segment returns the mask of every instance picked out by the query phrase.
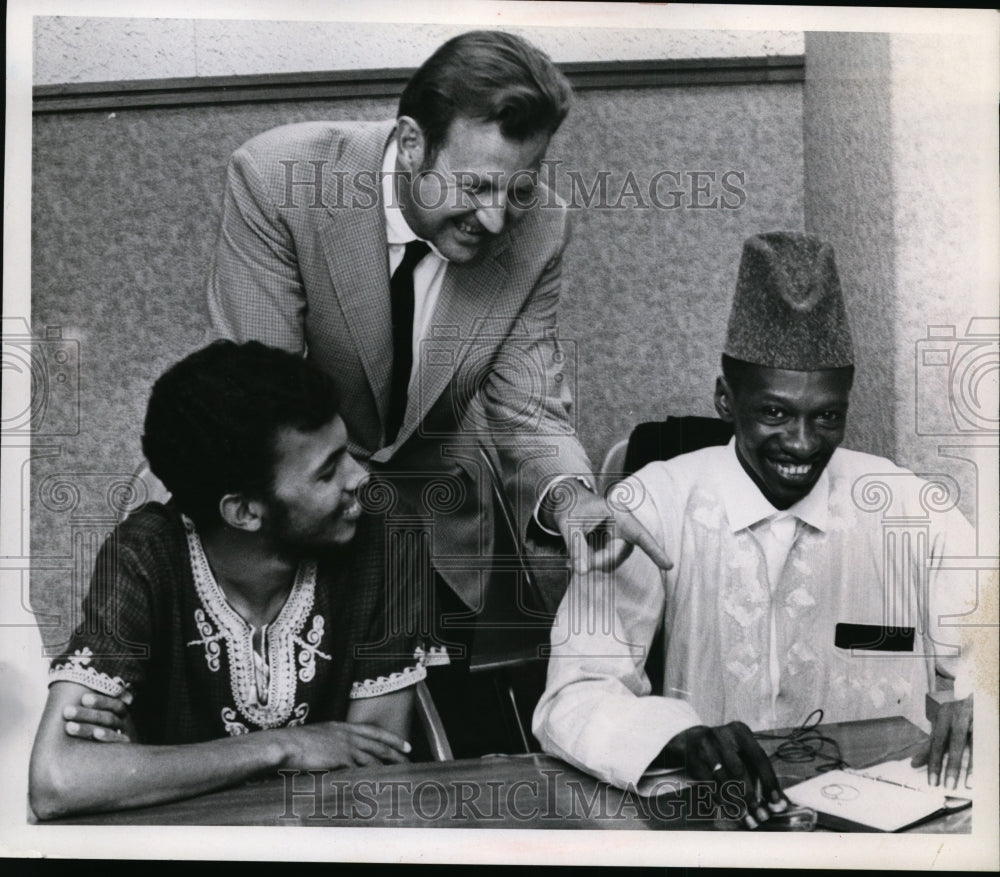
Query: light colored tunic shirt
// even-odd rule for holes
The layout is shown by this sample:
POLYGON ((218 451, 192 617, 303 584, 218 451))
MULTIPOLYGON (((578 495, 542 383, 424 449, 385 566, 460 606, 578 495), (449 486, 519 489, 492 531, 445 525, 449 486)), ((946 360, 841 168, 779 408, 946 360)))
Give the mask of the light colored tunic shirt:
POLYGON ((699 723, 714 726, 738 719, 756 730, 798 725, 817 707, 829 722, 902 715, 924 727, 925 693, 933 687, 935 664, 945 675, 962 676, 960 617, 975 609, 975 573, 938 569, 942 558, 975 555, 974 533, 947 492, 882 458, 838 448, 812 492, 782 513, 769 503, 739 464, 733 442, 649 465, 617 487, 611 499, 628 507, 659 541, 675 566, 664 574, 638 549, 616 572, 574 578, 556 616, 546 690, 535 712, 533 729, 545 750, 620 787, 636 782, 672 736, 699 723), (912 652, 836 647, 836 627, 840 624, 915 628, 912 652), (664 691, 652 695, 644 666, 652 639, 661 622, 665 630, 664 691))

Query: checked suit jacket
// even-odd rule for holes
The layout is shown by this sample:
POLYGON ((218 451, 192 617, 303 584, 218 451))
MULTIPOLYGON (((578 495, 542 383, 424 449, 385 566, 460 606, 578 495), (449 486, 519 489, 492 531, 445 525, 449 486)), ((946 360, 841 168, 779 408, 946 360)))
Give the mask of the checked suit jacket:
MULTIPOLYGON (((493 540, 489 486, 477 455, 480 444, 492 451, 528 549, 545 547, 546 537, 531 519, 540 494, 555 476, 590 474, 591 465, 575 434, 563 351, 556 336, 562 254, 569 236, 566 206, 541 185, 536 202, 486 245, 473 264, 448 264, 429 332, 413 354, 417 367, 404 420, 394 444, 384 445, 392 363, 388 251, 380 178, 384 150, 394 131, 394 122, 310 122, 279 127, 251 139, 233 154, 228 167, 220 232, 207 290, 213 334, 239 341, 256 340, 307 355, 336 381, 351 452, 380 477, 367 503, 383 513, 389 532, 401 522, 423 532, 431 563, 469 609, 480 607, 493 540)), ((548 592, 553 608, 561 594, 548 592)))

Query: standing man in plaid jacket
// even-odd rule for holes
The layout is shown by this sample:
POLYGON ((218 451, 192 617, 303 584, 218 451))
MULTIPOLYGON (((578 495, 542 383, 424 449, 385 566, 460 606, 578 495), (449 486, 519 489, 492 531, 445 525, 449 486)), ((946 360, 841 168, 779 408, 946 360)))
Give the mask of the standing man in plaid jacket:
MULTIPOLYGON (((443 44, 414 74, 402 94, 396 121, 383 122, 312 122, 281 127, 252 138, 233 155, 228 169, 220 233, 207 289, 214 333, 241 341, 253 339, 307 355, 336 381, 353 453, 375 473, 389 515, 423 521, 434 571, 432 619, 476 609, 482 602, 482 559, 492 555, 488 486, 480 472, 477 448, 484 443, 494 450, 523 542, 530 548, 552 540, 569 545, 571 561, 580 568, 618 560, 570 531, 571 512, 596 523, 613 517, 602 499, 588 489, 589 459, 575 436, 557 331, 562 259, 568 236, 567 207, 537 179, 550 139, 568 113, 571 87, 545 54, 513 34, 485 31, 465 33, 443 44), (576 495, 571 502, 546 502, 569 491, 576 495), (397 285, 408 300, 399 306, 397 285)), ((647 534, 630 521, 624 523, 626 542, 647 547, 661 563, 667 563, 647 534)), ((438 638, 443 646, 457 639, 445 629, 438 638)), ((547 595, 553 607, 561 594, 547 595)))

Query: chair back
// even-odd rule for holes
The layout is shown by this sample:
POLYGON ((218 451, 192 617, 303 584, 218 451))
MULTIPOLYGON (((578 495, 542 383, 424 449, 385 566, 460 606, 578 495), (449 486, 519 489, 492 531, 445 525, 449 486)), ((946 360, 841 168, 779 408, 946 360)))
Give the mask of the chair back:
POLYGON ((727 444, 733 435, 733 424, 720 419, 697 416, 670 417, 663 421, 638 424, 630 435, 624 461, 623 472, 630 475, 650 462, 669 459, 710 446, 727 444))
MULTIPOLYGON (((664 421, 641 423, 634 428, 629 436, 621 473, 617 473, 618 477, 624 477, 637 471, 648 463, 660 460, 666 460, 710 446, 727 444, 734 434, 732 424, 720 419, 695 416, 667 417, 664 421)), ((654 693, 662 692, 664 681, 664 662, 665 646, 663 628, 661 623, 651 643, 645 666, 654 693)), ((605 478, 614 478, 616 473, 606 473, 605 478)))

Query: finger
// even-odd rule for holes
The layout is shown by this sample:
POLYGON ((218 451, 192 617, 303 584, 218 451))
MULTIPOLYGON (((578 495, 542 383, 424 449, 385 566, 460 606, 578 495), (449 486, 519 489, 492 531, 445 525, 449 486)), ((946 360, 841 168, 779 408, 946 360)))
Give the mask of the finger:
POLYGON ((87 709, 70 705, 63 708, 63 719, 72 720, 82 724, 86 724, 120 730, 124 729, 123 719, 108 711, 95 709, 87 709))
POLYGON ((963 754, 969 743, 969 734, 972 720, 971 709, 964 701, 954 710, 949 735, 948 762, 945 780, 945 786, 953 790, 957 789, 963 761, 963 754))
POLYGON ((64 727, 67 735, 80 739, 92 740, 97 742, 118 743, 126 743, 131 742, 129 737, 122 732, 73 721, 67 721, 64 727))
POLYGON ((131 741, 126 734, 120 730, 114 730, 102 727, 95 727, 93 730, 93 738, 99 742, 114 743, 127 743, 131 741))
POLYGON ((639 547, 663 570, 668 570, 673 567, 673 563, 646 528, 630 512, 617 512, 616 519, 619 535, 639 547))
POLYGON ((733 760, 733 753, 724 748, 723 753, 725 770, 729 777, 725 782, 730 791, 735 790, 742 802, 744 809, 742 820, 747 827, 753 829, 770 818, 771 814, 764 804, 760 794, 760 784, 750 773, 744 763, 737 757, 733 760))
POLYGON ((716 739, 729 786, 737 789, 745 809, 742 821, 750 829, 756 828, 758 824, 770 818, 770 814, 758 795, 756 777, 748 768, 747 760, 743 752, 744 746, 739 737, 738 722, 716 729, 716 739))
POLYGON ((721 755, 718 751, 715 741, 713 729, 703 726, 691 728, 674 739, 686 738, 683 744, 683 752, 684 766, 687 773, 695 779, 704 780, 714 779, 717 771, 724 771, 721 755))
POLYGON ((911 760, 911 767, 918 768, 928 764, 930 755, 930 744, 929 742, 921 748, 921 750, 916 753, 911 760))
POLYGON ((355 766, 366 766, 378 764, 378 759, 371 755, 361 748, 353 748, 351 751, 351 757, 355 766))
POLYGON ((743 762, 747 767, 748 772, 754 780, 756 804, 758 808, 758 818, 765 822, 772 812, 782 812, 787 809, 789 803, 783 793, 770 759, 746 725, 737 722, 734 732, 743 762))
POLYGON ((362 723, 349 723, 349 728, 353 733, 389 746, 401 752, 409 754, 412 748, 410 744, 398 735, 388 730, 372 724, 362 723))
POLYGON ((127 708, 132 702, 132 694, 126 691, 121 697, 112 697, 92 692, 83 693, 80 700, 81 705, 87 708, 109 711, 123 718, 129 713, 127 708))
POLYGON ((727 778, 731 780, 745 781, 749 778, 738 748, 733 743, 732 739, 727 739, 724 734, 717 734, 720 743, 719 750, 727 778))
POLYGON ((613 571, 623 563, 631 554, 634 548, 632 544, 624 540, 618 539, 612 539, 608 545, 600 550, 593 552, 591 560, 594 569, 604 572, 613 571))
POLYGON ((715 728, 702 735, 693 749, 694 758, 689 768, 696 777, 714 780, 713 799, 725 812, 734 802, 723 794, 723 787, 732 788, 735 783, 742 805, 742 813, 738 819, 746 828, 753 829, 758 827, 759 821, 755 816, 745 769, 737 756, 734 761, 732 752, 728 752, 725 737, 719 732, 723 729, 715 728))
POLYGON ((592 567, 592 552, 585 533, 578 529, 571 532, 568 548, 571 568, 576 575, 586 575, 592 567))
POLYGON ((373 756, 379 761, 383 763, 406 763, 410 760, 402 752, 392 747, 370 738, 358 736, 354 740, 354 745, 358 748, 373 756))
MULTIPOLYGON (((760 789, 760 782, 736 740, 727 740, 724 734, 719 736, 726 742, 722 750, 731 785, 734 781, 748 813, 757 822, 767 822, 771 817, 771 812, 764 804, 760 789)), ((750 826, 750 828, 756 828, 755 824, 750 826)))
POLYGON ((945 747, 950 727, 950 710, 946 704, 939 710, 932 727, 928 760, 927 764, 928 770, 928 782, 933 786, 939 785, 945 747))
POLYGON ((586 534, 589 551, 589 568, 593 571, 609 571, 616 568, 632 550, 632 546, 625 541, 615 537, 612 530, 603 525, 586 534))
POLYGON ((586 539, 589 551, 588 562, 590 570, 596 570, 600 569, 600 562, 599 558, 606 555, 613 541, 611 534, 605 526, 601 525, 590 531, 586 535, 586 539))

